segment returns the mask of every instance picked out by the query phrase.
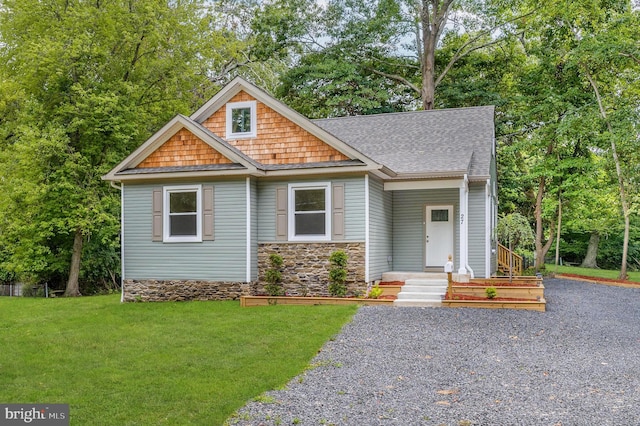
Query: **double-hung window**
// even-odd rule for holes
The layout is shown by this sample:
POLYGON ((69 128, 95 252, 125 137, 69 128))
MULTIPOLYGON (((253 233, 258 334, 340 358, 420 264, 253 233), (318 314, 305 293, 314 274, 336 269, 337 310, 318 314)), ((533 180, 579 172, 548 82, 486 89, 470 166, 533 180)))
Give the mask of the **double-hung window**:
POLYGON ((202 242, 202 190, 201 185, 194 185, 192 186, 176 186, 164 187, 164 193, 163 200, 164 208, 163 227, 164 233, 163 240, 166 242, 202 242))
POLYGON ((227 139, 250 138, 256 137, 257 133, 257 124, 256 101, 248 101, 244 102, 234 102, 226 104, 226 133, 227 139))
POLYGON ((310 184, 289 184, 289 239, 296 240, 322 241, 331 239, 331 208, 330 183, 314 183, 310 184))

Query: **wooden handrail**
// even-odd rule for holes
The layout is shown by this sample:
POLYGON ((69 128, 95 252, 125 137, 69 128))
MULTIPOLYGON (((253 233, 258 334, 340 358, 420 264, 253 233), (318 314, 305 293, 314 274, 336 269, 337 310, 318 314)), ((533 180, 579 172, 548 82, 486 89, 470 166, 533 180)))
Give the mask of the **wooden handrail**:
POLYGON ((498 269, 504 272, 508 273, 510 266, 510 255, 512 255, 512 259, 511 263, 513 275, 522 275, 523 267, 523 257, 512 252, 505 246, 499 243, 498 244, 498 269))

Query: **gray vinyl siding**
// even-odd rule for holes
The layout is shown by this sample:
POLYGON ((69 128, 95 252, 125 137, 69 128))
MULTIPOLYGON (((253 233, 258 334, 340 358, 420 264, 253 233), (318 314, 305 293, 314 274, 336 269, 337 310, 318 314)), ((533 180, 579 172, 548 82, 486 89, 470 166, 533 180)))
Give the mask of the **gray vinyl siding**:
POLYGON ((243 179, 217 182, 189 182, 214 185, 214 218, 215 240, 198 243, 172 243, 152 242, 152 189, 161 185, 131 184, 123 185, 124 219, 124 261, 125 279, 196 279, 218 281, 246 281, 246 183, 243 179))
POLYGON ((485 277, 486 267, 485 261, 486 243, 485 231, 486 229, 485 213, 486 205, 486 184, 472 185, 469 187, 468 226, 468 257, 469 265, 473 270, 475 277, 485 277))
POLYGON ((251 203, 251 255, 251 280, 255 282, 258 278, 258 213, 257 202, 257 183, 255 179, 251 179, 250 189, 251 203))
POLYGON ((272 242, 276 240, 276 188, 280 186, 286 186, 291 183, 325 182, 338 183, 345 183, 345 241, 365 241, 365 207, 364 176, 356 177, 329 177, 314 179, 299 179, 259 181, 257 185, 258 193, 258 242, 272 242))
POLYGON ((383 190, 383 183, 375 178, 370 178, 369 183, 369 221, 370 225, 369 238, 369 279, 373 281, 381 279, 382 273, 392 270, 392 263, 388 259, 393 253, 392 217, 393 207, 393 196, 391 192, 383 190))
MULTIPOLYGON (((459 218, 459 189, 436 189, 434 190, 417 190, 393 191, 393 271, 420 272, 424 271, 425 257, 425 206, 430 205, 454 205, 454 218, 459 218)), ((455 231, 454 248, 455 253, 454 260, 455 269, 459 268, 459 220, 454 220, 455 231)))

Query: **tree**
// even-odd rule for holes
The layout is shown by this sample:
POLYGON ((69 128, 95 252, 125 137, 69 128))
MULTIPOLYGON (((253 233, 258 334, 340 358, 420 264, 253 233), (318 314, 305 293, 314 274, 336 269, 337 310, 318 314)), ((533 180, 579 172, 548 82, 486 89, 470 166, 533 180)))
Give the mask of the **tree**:
POLYGON ((534 236, 527 218, 518 213, 511 213, 511 214, 500 216, 496 230, 498 239, 507 243, 510 251, 510 270, 509 277, 512 278, 513 272, 513 252, 516 247, 526 247, 532 244, 534 240, 534 236))
POLYGON ((523 18, 513 14, 513 5, 509 2, 482 2, 455 0, 332 0, 323 8, 316 3, 276 0, 260 11, 253 25, 262 46, 269 46, 268 53, 273 56, 290 50, 303 55, 329 50, 331 58, 338 58, 342 64, 359 64, 362 72, 382 78, 400 87, 393 92, 401 94, 407 91, 419 98, 422 109, 436 109, 435 90, 462 59, 473 53, 498 44, 511 37, 513 22, 523 18), (442 49, 448 45, 455 45, 456 49, 442 49))
POLYGON ((637 108, 640 97, 640 47, 637 42, 640 37, 640 11, 631 11, 631 4, 626 4, 597 17, 586 22, 590 32, 582 34, 583 20, 570 21, 570 25, 575 35, 577 46, 572 52, 572 59, 588 83, 596 102, 600 118, 604 126, 603 139, 608 142, 608 149, 615 168, 624 225, 623 247, 619 279, 626 279, 630 228, 630 218, 632 207, 629 192, 631 184, 629 169, 625 164, 636 164, 638 150, 640 115, 637 108))
POLYGON ((227 72, 228 68, 217 62, 215 46, 234 36, 228 32, 216 32, 213 16, 202 1, 163 2, 154 0, 97 2, 74 2, 26 0, 6 0, 0 10, 0 65, 5 81, 19 95, 0 106, 3 110, 0 171, 7 178, 0 180, 3 198, 0 204, 0 239, 7 253, 3 267, 40 281, 55 275, 67 276, 66 296, 80 295, 79 281, 82 274, 82 256, 91 240, 91 249, 110 259, 117 257, 119 194, 100 180, 101 176, 177 112, 189 112, 215 89, 215 70, 227 72))

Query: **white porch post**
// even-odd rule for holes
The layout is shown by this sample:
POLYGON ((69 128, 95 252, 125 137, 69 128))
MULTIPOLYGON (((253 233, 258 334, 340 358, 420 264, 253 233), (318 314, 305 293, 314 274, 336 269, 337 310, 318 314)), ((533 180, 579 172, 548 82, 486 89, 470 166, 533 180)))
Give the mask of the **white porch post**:
POLYGON ((468 192, 468 177, 466 173, 459 189, 460 229, 459 235, 460 241, 459 239, 460 254, 458 275, 465 275, 468 273, 466 266, 468 263, 468 192))

